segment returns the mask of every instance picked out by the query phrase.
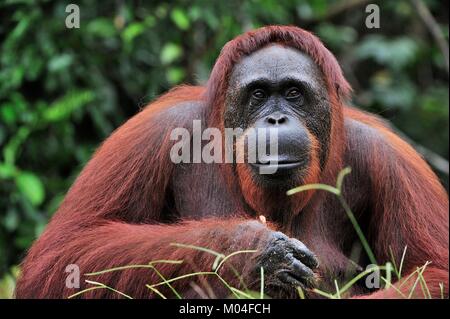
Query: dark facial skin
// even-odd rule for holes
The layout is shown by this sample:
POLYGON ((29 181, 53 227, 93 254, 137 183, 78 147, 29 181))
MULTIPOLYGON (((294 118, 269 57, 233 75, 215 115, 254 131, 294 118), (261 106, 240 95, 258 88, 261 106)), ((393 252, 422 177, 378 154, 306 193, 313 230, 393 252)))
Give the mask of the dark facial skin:
MULTIPOLYGON (((278 161, 277 172, 272 175, 260 175, 260 178, 274 182, 279 181, 281 176, 286 181, 286 177, 296 180, 306 172, 310 163, 310 153, 312 145, 311 136, 315 136, 319 146, 318 154, 322 167, 326 156, 331 124, 331 116, 327 90, 320 70, 309 56, 295 49, 278 45, 271 45, 261 49, 242 59, 234 68, 231 75, 227 92, 225 116, 225 127, 240 128, 245 130, 251 128, 269 128, 276 127, 278 131, 278 161)), ((258 163, 250 164, 257 171, 258 163)))

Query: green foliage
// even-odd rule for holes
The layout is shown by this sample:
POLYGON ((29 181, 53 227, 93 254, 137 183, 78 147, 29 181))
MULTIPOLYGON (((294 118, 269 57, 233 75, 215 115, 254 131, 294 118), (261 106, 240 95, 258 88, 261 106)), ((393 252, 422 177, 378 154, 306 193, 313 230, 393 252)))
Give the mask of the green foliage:
MULTIPOLYGON (((441 52, 408 0, 379 2, 381 10, 381 29, 369 30, 364 27, 365 14, 363 5, 340 11, 343 1, 249 0, 150 2, 138 5, 131 2, 109 2, 95 3, 85 0, 77 2, 81 12, 81 29, 67 29, 64 24, 66 16, 65 7, 71 1, 5 1, 1 3, 0 41, 0 276, 11 272, 11 266, 19 263, 25 251, 44 228, 48 220, 58 207, 70 185, 99 143, 117 127, 155 97, 174 85, 182 83, 204 83, 215 60, 224 44, 235 36, 249 29, 269 24, 294 24, 308 29, 320 36, 337 57, 355 90, 354 104, 387 118, 414 140, 448 159, 448 77, 441 52)), ((448 18, 437 1, 426 1, 448 38, 448 18)), ((3 293, 4 281, 0 280, 0 297, 3 293)))
POLYGON ((95 95, 92 91, 78 91, 69 93, 64 96, 51 104, 45 109, 43 109, 41 121, 46 122, 52 122, 61 121, 66 119, 73 113, 77 110, 81 108, 94 99, 95 95))
POLYGON ((412 39, 407 37, 403 37, 391 39, 386 39, 386 37, 382 35, 372 35, 366 37, 365 41, 360 45, 356 51, 356 54, 359 59, 372 59, 381 65, 387 66, 395 70, 399 69, 401 70, 413 62, 417 56, 419 47, 417 42, 412 39))
POLYGON ((174 8, 171 12, 171 18, 178 28, 182 30, 187 30, 190 26, 190 21, 185 11, 179 8, 174 8))
POLYGON ((8 299, 13 298, 14 291, 16 282, 16 278, 18 277, 19 272, 19 268, 17 267, 12 267, 9 273, 7 274, 2 278, 0 278, 0 299, 8 299))
POLYGON ((161 51, 161 62, 165 64, 170 64, 182 55, 182 48, 178 45, 174 43, 169 43, 165 45, 164 46, 161 51))
POLYGON ((40 178, 32 173, 28 172, 23 172, 18 174, 15 180, 16 185, 19 192, 34 206, 39 206, 44 201, 45 197, 45 191, 44 187, 40 178))

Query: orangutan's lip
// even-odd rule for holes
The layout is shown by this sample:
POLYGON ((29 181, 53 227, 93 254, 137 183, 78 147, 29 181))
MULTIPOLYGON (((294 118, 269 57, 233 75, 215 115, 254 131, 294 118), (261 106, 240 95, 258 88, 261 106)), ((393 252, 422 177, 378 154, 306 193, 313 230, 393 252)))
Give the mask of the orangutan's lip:
POLYGON ((292 169, 299 167, 304 164, 302 161, 282 161, 278 162, 274 161, 272 162, 270 161, 266 163, 259 163, 261 162, 254 163, 250 163, 250 165, 251 165, 258 168, 265 167, 267 168, 272 167, 274 168, 287 170, 292 169))

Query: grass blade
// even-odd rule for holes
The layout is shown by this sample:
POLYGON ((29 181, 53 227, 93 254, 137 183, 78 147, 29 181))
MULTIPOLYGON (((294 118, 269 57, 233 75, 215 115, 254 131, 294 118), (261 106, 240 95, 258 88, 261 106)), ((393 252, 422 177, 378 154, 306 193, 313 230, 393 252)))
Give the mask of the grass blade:
POLYGON ((264 268, 262 267, 260 267, 260 299, 264 299, 264 268))

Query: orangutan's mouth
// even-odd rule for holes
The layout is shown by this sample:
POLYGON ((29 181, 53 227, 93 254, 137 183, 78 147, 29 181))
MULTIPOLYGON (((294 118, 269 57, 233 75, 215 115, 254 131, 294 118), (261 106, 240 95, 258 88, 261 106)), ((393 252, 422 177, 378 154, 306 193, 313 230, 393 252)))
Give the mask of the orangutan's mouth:
POLYGON ((297 159, 299 158, 294 159, 288 158, 283 158, 279 160, 276 159, 268 160, 263 163, 263 162, 258 161, 254 163, 249 163, 254 167, 259 169, 262 168, 268 169, 269 168, 276 170, 273 172, 287 171, 299 168, 300 167, 304 167, 308 164, 306 158, 305 160, 297 159))

